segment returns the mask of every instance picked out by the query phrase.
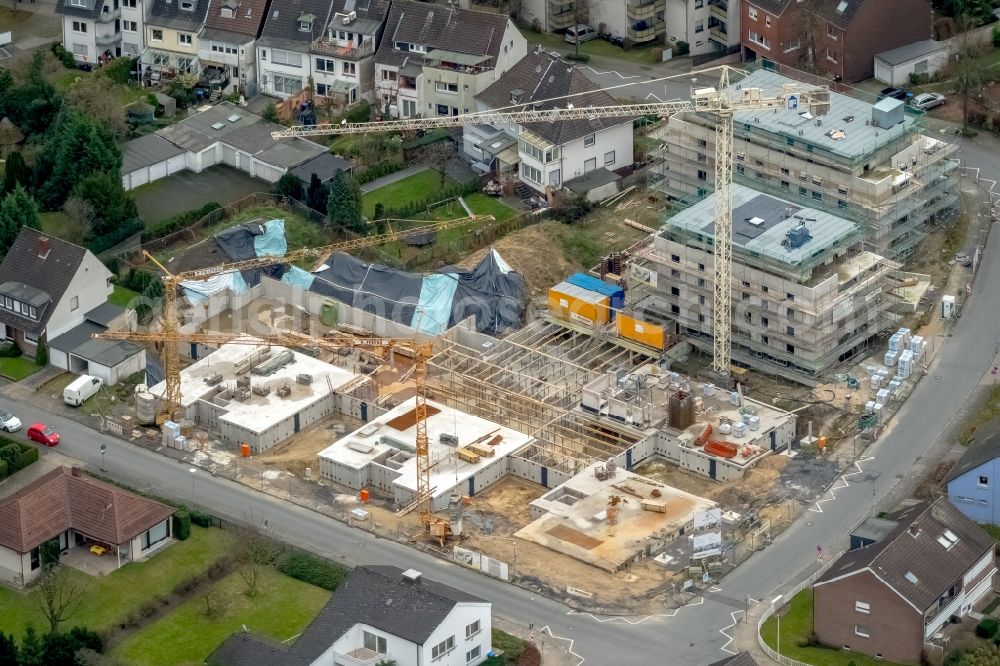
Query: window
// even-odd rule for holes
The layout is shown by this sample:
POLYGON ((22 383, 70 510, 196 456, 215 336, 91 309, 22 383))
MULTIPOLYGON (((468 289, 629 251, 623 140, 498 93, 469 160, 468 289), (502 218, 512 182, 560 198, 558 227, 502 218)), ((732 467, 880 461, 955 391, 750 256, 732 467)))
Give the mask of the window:
POLYGON ((163 39, 163 29, 152 29, 151 34, 151 41, 156 42, 161 42, 163 39))
POLYGON ((978 485, 985 488, 989 486, 989 481, 987 476, 979 476, 978 485))
POLYGON ((673 254, 671 254, 671 261, 675 263, 679 263, 680 259, 679 255, 673 254))
POLYGON ((704 31, 704 21, 705 20, 702 19, 695 21, 695 25, 694 23, 695 29, 695 33, 699 33, 704 31))
POLYGON ((870 638, 870 631, 867 626, 861 625, 855 625, 854 630, 855 635, 864 638, 870 638))
POLYGON ((794 354, 795 352, 795 348, 793 344, 786 344, 786 352, 790 354, 794 354))
POLYGON ((180 5, 181 9, 187 11, 194 11, 194 3, 189 0, 181 0, 180 5))
POLYGON ((584 173, 588 173, 596 169, 596 158, 590 158, 584 162, 584 173))
POLYGON ((680 271, 677 269, 671 269, 671 277, 674 278, 680 278, 680 271))
POLYGON ((436 104, 436 112, 438 116, 444 116, 457 115, 457 110, 447 105, 441 104, 436 104), (453 115, 452 110, 454 109, 455 113, 453 115))
POLYGON ((468 663, 473 661, 479 658, 481 653, 481 646, 477 646, 470 650, 466 654, 466 662, 468 663))
POLYGON ((390 70, 382 70, 382 77, 381 77, 383 81, 396 81, 396 71, 390 70))
POLYGON ((40 547, 36 547, 30 551, 30 567, 32 571, 37 570, 40 566, 40 547))
POLYGON ((702 288, 706 286, 706 280, 703 278, 698 278, 697 285, 702 288))
POLYGON ((748 15, 750 19, 755 21, 758 20, 758 9, 752 6, 748 6, 748 15))
POLYGON ((837 40, 839 36, 839 32, 832 24, 827 24, 827 33, 828 37, 834 40, 837 40))
POLYGON ((137 32, 137 22, 133 21, 125 20, 122 23, 124 31, 129 32, 137 32))
POLYGON ((704 7, 704 0, 695 0, 695 4, 694 8, 696 9, 700 9, 704 7))
POLYGON ((678 287, 674 286, 670 287, 670 292, 672 296, 680 296, 680 292, 678 287))
POLYGON ((771 17, 768 15, 766 15, 765 18, 765 23, 766 27, 771 27, 771 17))
POLYGON ((71 311, 76 311, 79 307, 79 296, 72 296, 70 302, 70 307, 71 311))
POLYGON ((799 49, 801 45, 799 38, 795 38, 786 42, 783 50, 787 53, 799 49))
POLYGON ((786 334, 792 337, 796 336, 795 335, 795 331, 794 327, 790 326, 786 326, 786 334))
POLYGON ((700 181, 706 181, 707 179, 707 172, 703 170, 698 170, 697 173, 697 179, 700 181))
POLYGON ((73 32, 82 33, 87 33, 87 25, 85 22, 77 21, 73 21, 72 24, 73 28, 73 32))
MULTIPOLYGON (((547 163, 559 158, 559 147, 554 147, 546 150, 544 154, 544 162, 547 163)), ((468 108, 464 111, 468 114, 468 108)))
POLYGON ((817 191, 812 191, 812 198, 816 200, 822 200, 822 193, 817 191))
POLYGON ((796 312, 793 308, 787 308, 786 314, 788 318, 793 319, 794 319, 796 312))
POLYGON ((671 312, 671 314, 679 315, 680 313, 680 309, 678 305, 672 305, 670 306, 671 312))
POLYGON ((788 189, 790 188, 790 184, 787 180, 783 180, 779 182, 782 189, 788 189))
POLYGON ((167 519, 142 534, 141 541, 141 549, 145 550, 158 543, 163 541, 169 537, 169 533, 168 524, 170 519, 167 519))
POLYGON ((458 91, 458 85, 455 83, 448 83, 440 81, 436 81, 436 89, 438 92, 457 93, 458 91))
POLYGON ((316 58, 315 61, 316 71, 335 73, 336 71, 336 61, 323 58, 316 58))
POLYGON ((121 6, 128 8, 137 8, 137 0, 122 0, 121 6))
POLYGON ((769 343, 769 336, 765 335, 761 335, 760 339, 763 344, 768 345, 769 343))
POLYGON ((556 187, 560 186, 561 182, 561 169, 555 169, 549 173, 549 184, 556 187))
POLYGON ((481 629, 480 621, 478 620, 466 626, 466 639, 470 638, 480 633, 481 629))
POLYGON ((767 317, 762 317, 761 320, 761 325, 766 328, 769 326, 769 318, 767 317))
POLYGON ((827 46, 826 53, 826 59, 834 63, 838 63, 836 53, 832 48, 828 47, 827 46))
POLYGON ((187 33, 178 33, 177 38, 178 44, 182 45, 186 45, 190 46, 192 43, 192 35, 187 33))
POLYGON ((609 151, 604 154, 604 166, 610 166, 614 164, 616 160, 615 151, 609 151))
POLYGON ((343 76, 353 77, 357 75, 356 63, 352 62, 343 62, 343 76))
POLYGON ((762 285, 761 287, 761 291, 764 293, 768 293, 769 291, 768 287, 766 285, 762 285))
MULTIPOLYGON (((300 53, 293 52, 277 49, 273 49, 272 52, 271 61, 275 64, 298 68, 302 66, 302 57, 300 53)), ((294 93, 301 89, 301 84, 300 86, 294 93)))
POLYGON ((855 604, 855 611, 861 613, 866 614, 870 614, 870 604, 866 602, 856 601, 855 604))
POLYGON ((320 96, 330 96, 331 90, 331 85, 322 83, 316 83, 316 94, 320 96))
POLYGON ((296 93, 303 89, 301 78, 296 77, 290 77, 277 74, 272 74, 272 83, 274 92, 291 95, 296 93))
POLYGON ((596 134, 591 134, 584 137, 584 147, 591 147, 595 145, 596 141, 596 134))
POLYGON ((367 631, 363 631, 363 639, 364 647, 378 654, 387 654, 387 639, 367 631))
POLYGON ((752 42, 758 44, 764 48, 769 50, 769 46, 766 38, 758 33, 751 30, 748 34, 748 39, 752 42))
POLYGON ((698 263, 698 270, 700 271, 704 271, 705 269, 705 264, 701 263, 698 263))
POLYGON ((455 639, 453 635, 451 637, 432 647, 432 659, 437 659, 449 653, 455 646, 455 639))
POLYGON ((73 6, 82 7, 86 7, 86 1, 84 0, 70 0, 70 5, 73 6))
POLYGON ((521 163, 521 173, 527 180, 540 185, 542 184, 542 174, 540 170, 535 167, 525 163, 521 163))
POLYGON ((786 291, 786 300, 794 302, 795 300, 795 295, 792 293, 787 293, 786 291))
POLYGON ((312 28, 312 21, 299 21, 298 25, 301 32, 311 32, 312 28))

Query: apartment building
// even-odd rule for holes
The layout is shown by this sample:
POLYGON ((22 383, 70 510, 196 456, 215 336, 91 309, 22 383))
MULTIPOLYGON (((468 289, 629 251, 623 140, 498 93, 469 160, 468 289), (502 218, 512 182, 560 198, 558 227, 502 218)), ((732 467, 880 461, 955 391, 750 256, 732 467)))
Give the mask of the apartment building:
MULTIPOLYGON (((558 32, 579 24, 590 24, 590 16, 591 6, 597 4, 582 0, 522 0, 520 4, 519 18, 538 32, 558 32)), ((623 37, 623 33, 616 33, 623 37)))
POLYGON ((329 9, 322 35, 312 43, 310 51, 316 95, 340 106, 357 102, 362 98, 370 102, 374 102, 375 80, 375 52, 382 37, 389 8, 389 0, 334 0, 329 9))
MULTIPOLYGON (((866 350, 879 333, 896 325, 896 317, 889 312, 892 301, 883 291, 898 264, 862 248, 864 228, 846 219, 734 183, 733 188, 732 357, 735 363, 763 369, 808 385, 866 350)), ((709 354, 712 349, 715 194, 696 201, 667 220, 627 272, 634 308, 676 323, 679 333, 709 354)))
POLYGON ((508 16, 402 0, 397 0, 392 3, 383 38, 375 56, 375 95, 380 107, 388 105, 391 115, 402 117, 446 116, 472 112, 476 107, 476 96, 496 81, 528 52, 526 41, 508 16))
MULTIPOLYGON (((96 64, 102 58, 122 56, 122 11, 119 0, 58 0, 55 11, 62 18, 62 43, 64 48, 73 54, 77 62, 96 64)), ((142 0, 129 0, 133 3, 142 0)))
POLYGON ((155 0, 145 26, 146 47, 141 54, 140 61, 144 80, 153 83, 180 75, 198 75, 202 69, 198 59, 199 36, 204 24, 210 0, 155 0))
MULTIPOLYGON (((913 253, 929 228, 950 216, 958 201, 958 163, 955 157, 956 146, 922 133, 923 117, 896 100, 863 99, 831 91, 829 109, 820 109, 788 108, 763 112, 749 111, 736 113, 734 135, 734 180, 763 191, 858 222, 867 230, 865 249, 894 260, 903 260, 913 253)), ((682 198, 698 192, 706 193, 714 187, 715 118, 710 114, 685 113, 672 116, 663 132, 662 160, 655 169, 656 186, 672 197, 682 198)), ((777 95, 784 85, 798 82, 775 71, 758 68, 735 86, 758 87, 767 95, 777 95)), ((787 69, 790 76, 802 74, 787 69)), ((811 86, 798 83, 800 90, 811 86)))
POLYGON ((203 77, 208 82, 216 82, 224 91, 245 90, 248 84, 255 84, 257 78, 256 74, 255 43, 264 21, 269 0, 216 0, 208 10, 204 28, 200 36, 198 55, 203 71, 203 77))
POLYGON ((928 0, 810 0, 744 0, 741 12, 742 31, 740 40, 745 62, 761 59, 792 67, 803 68, 833 78, 852 82, 870 78, 874 72, 874 56, 878 53, 916 42, 932 38, 932 7, 928 0))

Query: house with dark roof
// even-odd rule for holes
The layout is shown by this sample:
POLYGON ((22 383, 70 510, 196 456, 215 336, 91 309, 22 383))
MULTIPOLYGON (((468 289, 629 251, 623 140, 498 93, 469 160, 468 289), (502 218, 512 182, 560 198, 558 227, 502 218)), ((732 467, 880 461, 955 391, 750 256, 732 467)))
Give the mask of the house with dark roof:
POLYGON ((882 517, 896 524, 889 532, 878 531, 867 545, 845 552, 814 584, 814 630, 822 643, 837 648, 849 649, 893 662, 918 663, 926 645, 939 638, 942 628, 956 618, 962 618, 987 600, 992 590, 996 568, 994 552, 997 544, 984 530, 963 515, 945 497, 934 501, 921 502, 882 517))
POLYGON ((876 54, 912 43, 932 38, 932 10, 930 0, 817 0, 808 4, 793 0, 748 0, 742 4, 740 21, 743 61, 760 59, 799 69, 814 70, 821 75, 852 82, 870 78, 874 73, 874 59, 876 54))
POLYGON ((310 51, 314 42, 322 37, 325 27, 323 23, 330 10, 330 0, 271 0, 261 33, 256 43, 259 92, 281 98, 286 98, 299 92, 306 86, 313 73, 310 51))
POLYGON ((977 523, 1000 524, 1000 420, 977 428, 973 438, 964 454, 956 463, 946 478, 947 496, 957 509, 970 519, 977 523))
POLYGON ((256 83, 256 40, 263 26, 270 0, 215 0, 208 8, 203 29, 198 39, 198 56, 202 69, 200 80, 207 87, 218 87, 225 93, 245 90, 248 83, 256 83))
POLYGON ((340 107, 351 104, 363 99, 374 103, 375 79, 375 53, 382 38, 390 4, 388 0, 333 0, 323 20, 317 39, 313 41, 310 51, 310 58, 318 103, 340 107))
POLYGON ((158 502, 142 497, 89 477, 78 468, 59 467, 49 472, 10 495, 0 499, 0 578, 18 585, 26 584, 41 573, 41 545, 49 540, 58 539, 61 554, 77 548, 89 549, 93 546, 103 549, 104 556, 114 557, 118 566, 147 558, 168 544, 172 533, 171 517, 175 509, 158 502))
MULTIPOLYGON (((633 160, 632 118, 592 118, 554 122, 530 123, 517 127, 469 126, 463 127, 463 153, 471 162, 474 170, 503 177, 515 177, 539 193, 568 186, 575 179, 599 179, 603 185, 616 183, 618 177, 614 171, 631 165, 633 160)), ((551 109, 572 103, 576 106, 612 106, 617 103, 611 95, 597 86, 575 65, 562 59, 558 54, 546 52, 539 48, 524 57, 476 97, 478 111, 495 110, 551 109)))
POLYGON ((139 55, 140 27, 143 18, 147 16, 153 0, 56 0, 55 11, 62 19, 62 46, 72 54, 77 62, 95 64, 104 59, 126 55, 139 55))
POLYGON ((181 75, 198 75, 202 71, 198 56, 199 48, 199 34, 203 27, 211 0, 153 0, 153 5, 145 26, 146 47, 140 57, 143 81, 152 84, 181 75))
POLYGON ((207 663, 216 666, 262 666, 281 663, 286 666, 305 666, 324 664, 364 665, 390 661, 400 666, 463 666, 480 664, 492 654, 491 635, 491 603, 461 590, 424 578, 420 572, 389 566, 363 566, 354 570, 302 634, 289 647, 246 632, 234 634, 209 656, 207 663))
POLYGON ((90 334, 111 328, 117 330, 133 327, 135 320, 135 310, 127 310, 106 301, 113 290, 110 272, 89 250, 63 240, 45 235, 41 231, 24 227, 0 264, 0 332, 6 340, 16 342, 26 355, 34 357, 39 339, 48 340, 50 364, 75 372, 99 376, 107 384, 113 384, 145 367, 145 352, 141 347, 125 342, 90 339, 90 334))
POLYGON ((375 86, 379 109, 388 104, 390 115, 404 118, 450 116, 475 111, 477 95, 495 82, 527 54, 527 42, 507 15, 465 10, 452 5, 447 6, 403 0, 394 0, 386 25, 384 35, 375 57, 375 86))

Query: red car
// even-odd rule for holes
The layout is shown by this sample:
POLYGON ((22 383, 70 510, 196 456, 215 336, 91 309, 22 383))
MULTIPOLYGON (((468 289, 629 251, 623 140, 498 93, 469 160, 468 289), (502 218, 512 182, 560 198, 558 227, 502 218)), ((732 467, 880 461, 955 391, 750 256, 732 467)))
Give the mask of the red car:
POLYGON ((60 435, 52 428, 40 423, 36 423, 31 425, 27 432, 27 437, 31 440, 35 441, 48 447, 54 447, 60 442, 60 435))

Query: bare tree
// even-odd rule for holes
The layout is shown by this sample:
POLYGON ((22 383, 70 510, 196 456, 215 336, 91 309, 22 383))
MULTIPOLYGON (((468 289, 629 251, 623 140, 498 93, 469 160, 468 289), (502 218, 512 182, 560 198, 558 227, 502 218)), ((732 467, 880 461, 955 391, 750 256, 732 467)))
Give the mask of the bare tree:
MULTIPOLYGON (((800 64, 803 70, 813 73, 817 72, 817 32, 821 27, 823 23, 818 14, 820 0, 801 0, 795 8, 796 14, 794 21, 793 40, 798 40, 802 49, 800 64)), ((784 48, 784 45, 778 44, 777 48, 784 48)))
MULTIPOLYGON (((574 25, 589 25, 589 0, 573 0, 573 10, 574 25)), ((575 53, 578 60, 580 55, 581 43, 579 34, 575 40, 575 53)))
POLYGON ((262 530, 266 530, 267 525, 266 521, 261 522, 251 519, 246 527, 241 526, 234 528, 237 537, 236 552, 237 572, 246 585, 246 592, 249 597, 253 597, 257 594, 261 573, 265 567, 272 563, 276 555, 276 544, 262 530))
POLYGON ((439 189, 444 189, 446 178, 447 180, 448 167, 451 161, 456 158, 456 148, 454 143, 451 138, 447 138, 427 145, 423 152, 423 161, 432 169, 438 173, 439 177, 439 189))
POLYGON ((962 96, 963 114, 963 133, 968 132, 969 114, 969 98, 979 94, 988 79, 988 63, 984 61, 984 44, 976 39, 970 32, 970 28, 975 25, 974 19, 966 15, 960 15, 957 21, 961 35, 955 55, 956 59, 954 70, 957 91, 962 96))
POLYGON ((79 608, 85 598, 88 584, 71 581, 62 566, 54 565, 45 567, 37 582, 31 594, 31 601, 48 622, 51 633, 57 633, 61 624, 73 616, 79 608))

